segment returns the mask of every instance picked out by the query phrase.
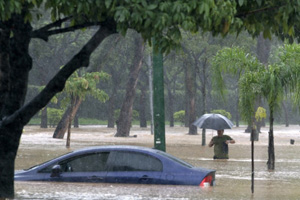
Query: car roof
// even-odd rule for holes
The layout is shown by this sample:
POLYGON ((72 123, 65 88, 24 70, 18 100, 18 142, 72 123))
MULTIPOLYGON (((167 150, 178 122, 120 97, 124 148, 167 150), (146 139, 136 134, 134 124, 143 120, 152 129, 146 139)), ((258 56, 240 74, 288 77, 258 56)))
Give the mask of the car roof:
POLYGON ((82 152, 91 151, 104 150, 128 150, 148 152, 155 153, 160 152, 160 150, 150 148, 141 146, 123 145, 107 145, 103 146, 96 146, 88 147, 72 151, 75 153, 76 152, 82 152))

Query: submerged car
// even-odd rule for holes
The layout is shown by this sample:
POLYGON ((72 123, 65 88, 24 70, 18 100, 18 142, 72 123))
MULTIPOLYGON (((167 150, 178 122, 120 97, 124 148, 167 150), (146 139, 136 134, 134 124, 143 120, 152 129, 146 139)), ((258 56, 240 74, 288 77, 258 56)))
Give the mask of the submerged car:
POLYGON ((15 173, 15 181, 46 181, 69 182, 90 182, 113 183, 151 184, 189 185, 212 186, 215 184, 215 170, 195 167, 190 164, 162 151, 145 147, 131 146, 101 146, 97 147, 92 147, 74 151, 39 165, 15 173))

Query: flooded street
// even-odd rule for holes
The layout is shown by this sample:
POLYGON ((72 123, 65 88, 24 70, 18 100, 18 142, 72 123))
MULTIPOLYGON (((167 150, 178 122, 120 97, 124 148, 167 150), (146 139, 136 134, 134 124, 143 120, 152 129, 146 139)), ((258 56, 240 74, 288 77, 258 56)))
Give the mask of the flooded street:
MULTIPOLYGON (((207 146, 201 146, 201 130, 198 135, 187 135, 188 129, 183 127, 166 128, 166 151, 196 166, 203 167, 216 170, 216 186, 207 188, 202 188, 195 186, 149 185, 113 184, 67 183, 29 182, 15 182, 15 199, 90 199, 129 199, 242 199, 299 199, 300 193, 300 155, 300 127, 296 125, 287 128, 283 126, 276 126, 274 130, 275 140, 275 155, 276 163, 274 172, 268 172, 266 164, 267 160, 268 128, 262 128, 259 141, 255 142, 255 183, 254 194, 251 193, 251 162, 250 135, 244 132, 245 127, 229 129, 224 134, 230 135, 237 143, 229 146, 229 160, 213 160, 213 149, 207 146), (290 139, 294 139, 296 144, 290 145, 290 139)), ((123 138, 117 138, 113 137, 116 130, 98 126, 82 127, 78 129, 72 129, 71 144, 71 149, 65 149, 66 139, 52 139, 53 129, 43 129, 33 126, 27 126, 23 134, 16 162, 16 170, 27 168, 73 150, 89 146, 102 145, 125 144, 152 147, 154 139, 149 130, 132 127, 131 135, 137 135, 137 137, 123 138)), ((206 142, 210 141, 211 137, 216 135, 216 131, 207 130, 206 142)))

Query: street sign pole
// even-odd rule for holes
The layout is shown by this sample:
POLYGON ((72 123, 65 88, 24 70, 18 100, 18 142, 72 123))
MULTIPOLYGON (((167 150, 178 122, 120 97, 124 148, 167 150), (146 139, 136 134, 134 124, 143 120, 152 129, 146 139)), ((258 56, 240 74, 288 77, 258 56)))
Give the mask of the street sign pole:
POLYGON ((254 138, 256 130, 254 124, 255 123, 252 123, 251 138, 251 191, 253 195, 254 191, 254 142, 255 138, 254 138))
MULTIPOLYGON (((157 52, 153 49, 153 102, 154 130, 154 148, 159 150, 166 151, 165 138, 165 115, 164 96, 164 82, 163 61, 163 56, 161 52, 157 52)), ((154 49, 155 43, 155 41, 153 41, 153 47, 154 49)))

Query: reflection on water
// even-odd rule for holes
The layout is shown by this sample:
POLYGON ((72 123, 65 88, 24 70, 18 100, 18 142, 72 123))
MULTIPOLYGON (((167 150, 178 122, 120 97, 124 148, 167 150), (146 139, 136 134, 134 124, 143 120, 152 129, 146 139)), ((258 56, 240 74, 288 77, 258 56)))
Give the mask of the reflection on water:
MULTIPOLYGON (((65 183, 27 182, 15 182, 15 199, 19 200, 26 199, 48 199, 59 200, 63 199, 70 200, 86 199, 90 200, 97 199, 129 200, 164 199, 265 199, 299 199, 300 193, 300 158, 298 152, 300 152, 300 146, 295 145, 293 146, 285 145, 275 147, 276 153, 276 170, 273 172, 267 172, 267 146, 259 146, 255 147, 255 192, 251 195, 251 173, 250 146, 236 144, 230 147, 230 159, 226 161, 222 160, 218 161, 212 159, 212 149, 198 145, 173 145, 167 146, 167 152, 172 154, 196 166, 208 168, 216 170, 216 186, 208 188, 202 188, 195 186, 146 185, 116 184, 65 183)), ((48 147, 43 149, 39 149, 36 147, 24 147, 20 148, 16 162, 16 169, 27 168, 31 166, 45 161, 70 151, 62 146, 48 147)))
POLYGON ((213 199, 276 199, 280 200, 285 199, 299 199, 299 181, 271 181, 255 181, 255 193, 251 196, 250 189, 250 181, 241 179, 228 179, 225 177, 218 177, 218 182, 216 186, 212 188, 200 188, 196 186, 170 186, 144 185, 104 184, 70 183, 55 183, 33 182, 16 182, 16 199, 55 199, 59 200, 64 199, 76 200, 83 199, 89 200, 98 199, 112 199, 116 200, 137 199, 213 199))

